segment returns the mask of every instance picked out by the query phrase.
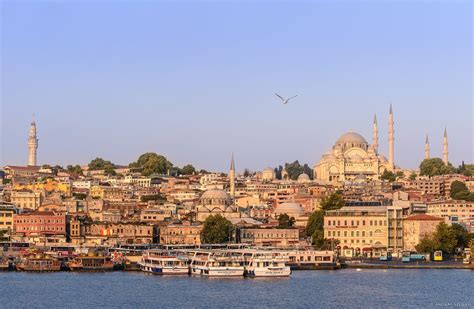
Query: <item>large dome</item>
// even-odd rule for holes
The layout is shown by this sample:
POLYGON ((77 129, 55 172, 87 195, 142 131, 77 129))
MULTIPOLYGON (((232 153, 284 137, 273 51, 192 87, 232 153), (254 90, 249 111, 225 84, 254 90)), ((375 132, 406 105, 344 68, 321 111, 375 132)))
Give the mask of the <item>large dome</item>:
POLYGON ((303 209, 298 203, 290 202, 285 202, 287 203, 283 203, 276 207, 274 213, 278 215, 282 214, 286 214, 290 216, 295 215, 300 215, 304 214, 304 210, 303 209))
POLYGON ((206 191, 201 195, 201 199, 228 199, 229 197, 229 196, 224 190, 216 189, 211 189, 206 191))
POLYGON ((302 183, 303 182, 309 182, 310 180, 309 174, 308 176, 307 174, 303 172, 303 173, 298 176, 297 181, 298 182, 302 183))
POLYGON ((347 132, 339 137, 339 138, 336 142, 336 144, 347 143, 363 143, 367 144, 367 142, 363 136, 357 133, 353 132, 347 132))

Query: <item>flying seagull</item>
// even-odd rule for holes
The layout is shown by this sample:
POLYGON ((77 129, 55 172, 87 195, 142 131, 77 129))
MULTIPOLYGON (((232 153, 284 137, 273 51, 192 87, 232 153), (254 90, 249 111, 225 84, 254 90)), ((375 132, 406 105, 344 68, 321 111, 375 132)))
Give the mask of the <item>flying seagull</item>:
POLYGON ((285 99, 285 98, 281 96, 276 93, 275 94, 276 96, 280 98, 283 102, 283 104, 287 104, 289 101, 290 100, 298 96, 298 95, 293 96, 285 99))

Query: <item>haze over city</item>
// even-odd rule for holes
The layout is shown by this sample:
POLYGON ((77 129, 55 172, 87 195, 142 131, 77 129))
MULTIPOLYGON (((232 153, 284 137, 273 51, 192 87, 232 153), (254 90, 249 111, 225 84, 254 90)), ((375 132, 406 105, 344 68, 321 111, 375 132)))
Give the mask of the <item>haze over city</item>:
POLYGON ((28 129, 34 112, 39 137, 38 164, 86 164, 97 156, 124 166, 148 150, 164 155, 177 166, 190 163, 199 168, 227 172, 231 153, 235 154, 237 170, 249 169, 259 170, 297 160, 313 166, 344 132, 352 130, 361 134, 370 142, 374 112, 378 117, 380 153, 388 155, 388 106, 393 103, 395 128, 395 164, 405 168, 417 168, 423 157, 425 134, 430 136, 432 157, 442 157, 443 130, 447 127, 449 138, 449 161, 456 165, 473 160, 472 57, 472 4, 468 2, 450 3, 321 3, 261 2, 141 3, 123 2, 113 4, 94 2, 57 3, 7 2, 1 4, 1 164, 26 164, 28 129), (299 95, 284 106, 274 92, 286 96, 299 95))

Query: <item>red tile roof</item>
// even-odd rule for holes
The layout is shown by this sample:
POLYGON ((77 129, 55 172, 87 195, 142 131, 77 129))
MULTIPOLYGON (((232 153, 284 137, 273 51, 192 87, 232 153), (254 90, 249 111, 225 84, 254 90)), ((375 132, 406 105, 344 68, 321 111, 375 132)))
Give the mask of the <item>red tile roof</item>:
POLYGON ((417 214, 419 215, 415 215, 405 218, 405 220, 428 221, 439 221, 444 220, 441 218, 432 216, 424 214, 417 214))

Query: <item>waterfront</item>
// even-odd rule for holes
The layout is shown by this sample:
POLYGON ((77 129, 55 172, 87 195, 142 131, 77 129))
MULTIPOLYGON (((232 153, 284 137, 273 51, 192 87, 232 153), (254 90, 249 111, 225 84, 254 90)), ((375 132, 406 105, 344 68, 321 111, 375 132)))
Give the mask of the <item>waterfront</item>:
POLYGON ((335 271, 295 271, 290 278, 254 279, 239 278, 221 279, 181 276, 157 276, 139 272, 77 273, 72 272, 46 273, 0 272, 0 289, 1 301, 0 308, 17 308, 32 307, 37 308, 82 307, 119 307, 123 308, 152 307, 213 307, 217 308, 230 307, 301 307, 350 307, 354 308, 405 307, 459 307, 470 308, 474 306, 472 298, 472 284, 474 280, 474 272, 469 270, 430 270, 364 269, 360 271, 353 269, 335 271))

